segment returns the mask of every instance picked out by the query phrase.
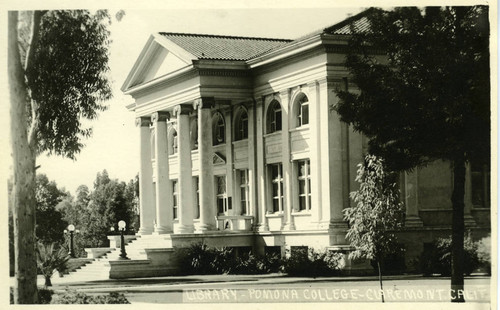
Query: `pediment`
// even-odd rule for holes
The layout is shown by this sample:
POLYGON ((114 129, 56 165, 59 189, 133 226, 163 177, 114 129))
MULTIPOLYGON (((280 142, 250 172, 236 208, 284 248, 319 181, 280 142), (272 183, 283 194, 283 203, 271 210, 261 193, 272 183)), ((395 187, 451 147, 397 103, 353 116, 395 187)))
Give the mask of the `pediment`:
POLYGON ((222 154, 215 152, 213 158, 213 164, 215 165, 220 164, 224 164, 226 163, 226 159, 225 158, 222 154))
POLYGON ((129 74, 122 87, 122 91, 126 91, 135 86, 147 83, 161 77, 175 72, 192 64, 192 60, 196 58, 196 57, 192 55, 169 40, 159 35, 152 35, 147 42, 129 74))

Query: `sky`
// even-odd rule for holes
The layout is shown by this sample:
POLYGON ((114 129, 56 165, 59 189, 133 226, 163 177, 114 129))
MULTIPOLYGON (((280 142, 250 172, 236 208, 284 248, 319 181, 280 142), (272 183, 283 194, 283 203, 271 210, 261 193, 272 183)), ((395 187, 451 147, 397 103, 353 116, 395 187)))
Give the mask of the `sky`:
POLYGON ((92 188, 97 173, 106 169, 110 177, 127 182, 139 172, 139 130, 135 126, 135 114, 126 109, 126 105, 133 102, 132 97, 123 95, 120 88, 151 33, 163 31, 168 32, 196 33, 293 39, 343 20, 350 14, 361 12, 362 8, 330 8, 299 8, 295 9, 279 8, 200 9, 125 9, 126 14, 121 22, 114 21, 110 28, 113 41, 110 50, 110 77, 113 84, 113 99, 107 102, 109 109, 101 113, 98 119, 89 124, 93 129, 93 136, 84 141, 85 146, 75 161, 57 156, 40 155, 36 162, 41 166, 36 173, 45 173, 50 180, 56 181, 58 187, 63 187, 73 195, 77 187, 83 184, 92 188))

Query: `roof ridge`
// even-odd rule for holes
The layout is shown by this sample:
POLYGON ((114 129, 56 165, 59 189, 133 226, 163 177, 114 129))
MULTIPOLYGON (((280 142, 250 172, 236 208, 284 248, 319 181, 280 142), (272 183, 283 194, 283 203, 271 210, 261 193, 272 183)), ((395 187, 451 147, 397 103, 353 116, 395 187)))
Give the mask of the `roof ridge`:
POLYGON ((236 36, 225 35, 203 34, 190 33, 170 32, 157 32, 161 35, 178 35, 187 36, 208 37, 224 38, 231 39, 243 39, 258 40, 279 41, 285 41, 290 42, 294 40, 292 39, 288 39, 270 38, 258 37, 236 36))

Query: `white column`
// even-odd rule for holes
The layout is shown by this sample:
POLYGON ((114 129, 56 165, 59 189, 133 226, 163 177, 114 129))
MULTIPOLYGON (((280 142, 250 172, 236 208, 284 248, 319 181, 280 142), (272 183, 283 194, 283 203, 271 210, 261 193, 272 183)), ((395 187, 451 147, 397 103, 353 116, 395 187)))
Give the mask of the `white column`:
MULTIPOLYGON (((193 220, 193 210, 194 206, 192 179, 192 167, 191 152, 190 137, 189 114, 192 110, 192 105, 179 105, 174 108, 174 114, 177 119, 178 154, 179 170, 179 177, 178 181, 179 189, 179 206, 180 210, 178 218, 179 218, 179 224, 178 233, 191 233, 194 231, 193 220)), ((203 130, 199 127, 199 131, 203 130)))
POLYGON ((294 192, 292 192, 292 168, 291 157, 290 134, 289 130, 290 114, 291 109, 290 104, 290 92, 288 89, 280 92, 282 111, 282 160, 284 179, 284 191, 285 189, 284 198, 284 216, 282 226, 282 230, 294 230, 295 226, 291 214, 292 210, 293 196, 294 192))
POLYGON ((406 210, 405 219, 405 227, 420 227, 424 224, 419 216, 418 207, 418 167, 412 172, 404 172, 405 184, 405 196, 404 198, 406 210))
POLYGON ((323 205, 322 192, 322 180, 321 157, 322 159, 321 148, 322 142, 320 116, 320 109, 319 84, 315 82, 308 85, 309 89, 308 97, 309 101, 310 117, 310 134, 311 148, 310 152, 311 176, 311 228, 316 228, 322 216, 322 209, 327 209, 330 205, 323 205))
POLYGON ((171 184, 169 180, 169 171, 168 152, 167 148, 168 144, 167 139, 167 121, 170 117, 170 113, 161 111, 163 112, 157 112, 152 115, 151 120, 155 128, 156 137, 155 138, 155 158, 156 192, 156 225, 154 228, 154 234, 158 234, 171 233, 173 230, 172 222, 173 218, 172 199, 172 194, 171 184))
MULTIPOLYGON (((225 125, 225 138, 226 160, 226 188, 228 200, 228 206, 231 207, 230 215, 239 215, 239 213, 235 213, 235 208, 238 203, 234 198, 234 184, 233 161, 233 157, 232 132, 232 121, 231 110, 226 110, 223 115, 224 115, 225 125)), ((230 105, 230 100, 226 102, 230 105)))
POLYGON ((326 228, 328 221, 330 229, 332 229, 337 238, 336 243, 341 244, 345 243, 345 232, 347 225, 343 218, 343 208, 346 202, 344 195, 349 195, 345 191, 344 181, 348 183, 348 180, 344 180, 345 174, 345 166, 343 160, 345 156, 345 135, 339 115, 330 108, 335 105, 338 100, 333 91, 335 86, 340 87, 340 85, 335 85, 325 79, 319 82, 319 109, 321 144, 320 148, 321 152, 322 200, 322 217, 320 220, 320 228, 326 228))
POLYGON ((207 231, 214 230, 216 226, 215 219, 215 206, 213 172, 213 158, 211 109, 214 105, 214 98, 200 98, 195 101, 194 106, 198 113, 198 147, 200 168, 199 179, 200 218, 199 231, 207 231))
POLYGON ((258 209, 257 224, 255 228, 259 231, 268 231, 269 227, 266 216, 267 197, 266 182, 265 164, 264 153, 264 140, 263 136, 264 132, 264 104, 263 100, 259 98, 255 101, 257 106, 256 109, 255 121, 256 127, 256 137, 257 161, 257 176, 256 174, 258 189, 258 209))
POLYGON ((136 119, 136 125, 140 127, 140 170, 139 174, 140 208, 140 225, 139 234, 144 235, 151 234, 153 231, 153 226, 155 214, 154 206, 152 170, 151 159, 150 128, 151 118, 149 117, 141 117, 136 119))
POLYGON ((466 227, 472 227, 476 225, 476 223, 471 213, 473 204, 472 201, 472 181, 471 164, 467 162, 466 166, 465 183, 465 195, 464 199, 465 204, 464 211, 464 223, 466 227))
POLYGON ((249 200, 250 198, 248 214, 252 215, 254 219, 254 225, 257 218, 257 203, 258 199, 257 192, 256 169, 257 171, 256 155, 256 151, 255 116, 256 107, 255 102, 249 106, 248 113, 248 157, 249 171, 248 175, 249 191, 249 200))

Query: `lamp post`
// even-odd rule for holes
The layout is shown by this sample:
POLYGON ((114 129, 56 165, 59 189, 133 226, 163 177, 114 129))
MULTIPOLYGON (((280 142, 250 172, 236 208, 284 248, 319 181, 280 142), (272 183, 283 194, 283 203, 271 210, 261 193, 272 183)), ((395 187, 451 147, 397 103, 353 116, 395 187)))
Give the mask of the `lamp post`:
POLYGON ((69 254, 71 258, 75 258, 74 249, 74 239, 75 227, 73 224, 69 224, 67 228, 67 231, 65 229, 65 233, 66 232, 69 231, 70 237, 69 254))
POLYGON ((121 252, 119 258, 119 259, 124 260, 128 259, 125 249, 124 233, 126 226, 126 225, 125 221, 121 220, 118 223, 118 228, 120 232, 121 238, 121 245, 120 243, 121 252))

